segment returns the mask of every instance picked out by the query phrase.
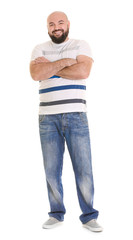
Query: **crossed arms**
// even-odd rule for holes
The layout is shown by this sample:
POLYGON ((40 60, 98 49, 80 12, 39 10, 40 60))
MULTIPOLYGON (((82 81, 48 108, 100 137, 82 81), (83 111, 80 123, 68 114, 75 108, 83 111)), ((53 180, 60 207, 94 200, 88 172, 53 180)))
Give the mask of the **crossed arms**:
POLYGON ((68 58, 66 58, 52 62, 43 57, 39 57, 32 61, 31 60, 30 67, 30 73, 33 80, 37 81, 41 80, 45 80, 55 75, 68 79, 74 80, 87 79, 90 73, 93 61, 93 59, 87 56, 83 55, 79 55, 76 59, 68 58))

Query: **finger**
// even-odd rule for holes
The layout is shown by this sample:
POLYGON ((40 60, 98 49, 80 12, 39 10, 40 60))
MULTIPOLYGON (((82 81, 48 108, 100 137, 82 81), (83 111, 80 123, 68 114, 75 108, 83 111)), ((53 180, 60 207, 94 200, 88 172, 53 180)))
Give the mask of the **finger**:
POLYGON ((47 62, 47 60, 43 58, 38 58, 40 59, 36 59, 36 63, 47 62))

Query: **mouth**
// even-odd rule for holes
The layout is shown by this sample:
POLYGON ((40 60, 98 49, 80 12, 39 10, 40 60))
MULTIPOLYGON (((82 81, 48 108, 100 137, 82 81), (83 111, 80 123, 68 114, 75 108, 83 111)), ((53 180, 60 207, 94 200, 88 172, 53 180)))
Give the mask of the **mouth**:
POLYGON ((53 34, 57 36, 59 36, 64 32, 61 30, 56 30, 58 31, 54 31, 53 34))

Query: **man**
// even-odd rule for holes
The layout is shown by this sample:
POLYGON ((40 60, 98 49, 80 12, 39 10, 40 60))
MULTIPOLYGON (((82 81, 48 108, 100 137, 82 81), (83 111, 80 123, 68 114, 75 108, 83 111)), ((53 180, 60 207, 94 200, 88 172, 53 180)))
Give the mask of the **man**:
POLYGON ((43 228, 52 228, 62 223, 64 219, 64 215, 66 211, 63 201, 63 188, 61 179, 62 175, 63 156, 65 148, 65 139, 69 151, 75 176, 78 198, 82 214, 80 218, 82 225, 92 231, 102 231, 102 227, 97 223, 98 211, 93 208, 93 201, 94 189, 92 169, 90 141, 87 114, 86 99, 85 101, 86 84, 85 79, 89 76, 93 61, 89 44, 82 40, 68 39, 70 23, 65 13, 61 12, 53 12, 48 16, 47 21, 48 33, 51 39, 51 40, 37 46, 33 49, 30 66, 30 72, 32 77, 35 81, 39 81, 40 106, 39 107, 39 122, 40 136, 47 187, 50 206, 49 219, 43 224, 43 228))

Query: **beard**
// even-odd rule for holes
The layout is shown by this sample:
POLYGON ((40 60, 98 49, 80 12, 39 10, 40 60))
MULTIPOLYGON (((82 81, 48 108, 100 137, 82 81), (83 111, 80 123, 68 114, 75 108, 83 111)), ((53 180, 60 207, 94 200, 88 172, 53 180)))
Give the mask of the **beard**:
POLYGON ((60 37, 56 37, 53 35, 49 34, 49 31, 48 33, 50 37, 53 42, 59 44, 65 41, 69 33, 69 29, 68 26, 66 31, 62 30, 64 29, 59 29, 52 32, 53 33, 57 31, 62 31, 62 35, 60 37))

